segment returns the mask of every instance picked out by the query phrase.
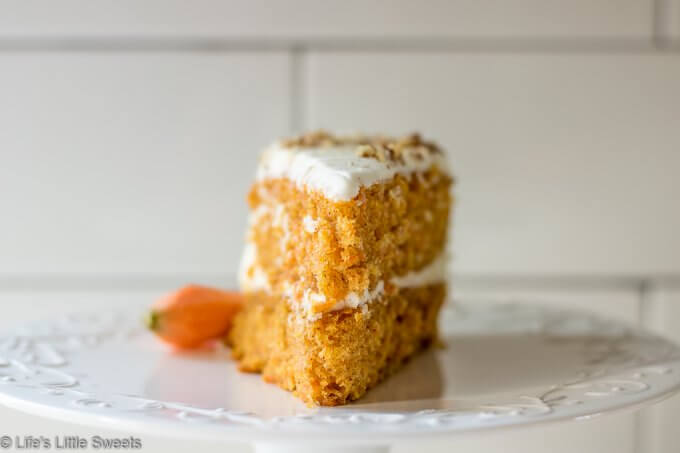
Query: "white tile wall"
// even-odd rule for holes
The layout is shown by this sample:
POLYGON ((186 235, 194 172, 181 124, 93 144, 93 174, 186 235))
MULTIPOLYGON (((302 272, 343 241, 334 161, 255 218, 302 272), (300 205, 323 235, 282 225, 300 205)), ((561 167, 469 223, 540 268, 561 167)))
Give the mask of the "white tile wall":
POLYGON ((680 57, 661 55, 556 54, 374 53, 323 52, 310 54, 307 64, 307 125, 354 130, 358 128, 395 131, 419 130, 439 140, 449 149, 453 170, 459 177, 454 227, 454 267, 464 272, 597 273, 673 272, 680 268, 680 242, 673 238, 680 227, 680 212, 667 201, 680 190, 680 152, 680 127, 680 57))
POLYGON ((162 53, 158 54, 102 53, 0 53, 0 156, 0 204, 4 213, 0 227, 0 273, 79 273, 110 272, 139 273, 215 271, 232 272, 240 252, 246 213, 245 194, 256 164, 257 150, 273 138, 286 133, 289 126, 289 58, 282 53, 162 53))
POLYGON ((668 0, 666 3, 667 7, 666 16, 665 18, 668 29, 669 36, 674 40, 674 45, 676 48, 680 47, 680 0, 668 0))
POLYGON ((0 328, 4 331, 20 323, 38 319, 49 319, 59 315, 83 312, 97 312, 103 310, 109 310, 142 309, 149 306, 166 291, 155 289, 143 289, 141 290, 99 291, 93 290, 88 291, 82 290, 49 291, 37 290, 14 290, 0 291, 0 306, 13 308, 3 310, 2 316, 0 320, 0 328))
POLYGON ((405 0, 382 0, 367 2, 359 0, 336 0, 319 2, 312 0, 287 0, 283 1, 245 0, 184 2, 179 0, 159 1, 111 0, 94 4, 86 0, 65 0, 56 9, 50 1, 4 0, 0 17, 0 34, 8 37, 77 36, 212 37, 269 39, 276 38, 340 38, 469 37, 541 37, 650 38, 652 30, 652 0, 578 0, 567 2, 556 0, 483 0, 431 0, 416 2, 405 0))
MULTIPOLYGON (((680 242, 672 240, 680 225, 680 212, 669 207, 668 197, 680 189, 676 175, 680 169, 680 129, 673 125, 680 113, 680 59, 674 55, 530 54, 471 55, 464 53, 323 53, 312 53, 304 63, 306 125, 396 131, 419 129, 441 141, 450 151, 452 165, 459 178, 453 235, 456 270, 479 273, 638 273, 673 272, 680 268, 680 242)), ((291 70, 287 55, 275 53, 160 54, 4 53, 0 59, 0 94, 6 108, 0 110, 0 148, 6 159, 0 170, 0 201, 10 214, 0 224, 0 272, 233 272, 239 253, 245 214, 244 194, 252 175, 258 150, 272 138, 285 133, 289 125, 291 70)))
MULTIPOLYGON (((678 430, 678 420, 680 420, 680 395, 676 395, 657 405, 642 411, 642 425, 640 445, 643 451, 659 453, 673 453, 678 451, 680 439, 680 434, 678 430)), ((680 289, 662 289, 651 291, 646 298, 646 305, 645 310, 647 314, 645 321, 646 327, 675 341, 680 344, 680 289)))

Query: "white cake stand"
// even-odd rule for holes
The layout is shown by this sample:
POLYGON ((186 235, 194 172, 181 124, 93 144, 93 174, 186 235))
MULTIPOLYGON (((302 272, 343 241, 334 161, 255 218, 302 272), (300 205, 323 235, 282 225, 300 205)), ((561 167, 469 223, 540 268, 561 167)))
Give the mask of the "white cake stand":
POLYGON ((308 408, 287 392, 263 382, 258 375, 240 374, 224 349, 207 350, 186 354, 173 354, 143 330, 138 312, 74 315, 21 327, 0 337, 0 403, 26 412, 80 424, 120 429, 130 433, 253 442, 258 452, 386 451, 395 440, 420 436, 454 436, 461 432, 584 418, 660 400, 680 388, 680 348, 663 339, 616 322, 603 320, 584 313, 551 310, 523 305, 467 304, 455 304, 443 311, 441 326, 446 348, 426 352, 355 404, 336 408, 308 408))

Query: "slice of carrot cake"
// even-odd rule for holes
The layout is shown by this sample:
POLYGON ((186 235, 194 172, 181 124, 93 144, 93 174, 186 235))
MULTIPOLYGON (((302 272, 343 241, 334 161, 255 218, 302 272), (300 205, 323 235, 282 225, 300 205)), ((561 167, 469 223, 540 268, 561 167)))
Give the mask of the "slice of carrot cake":
POLYGON ((362 136, 337 137, 322 131, 274 143, 263 153, 248 200, 251 209, 248 237, 241 265, 240 284, 248 302, 235 321, 228 340, 242 371, 262 372, 264 379, 293 392, 308 404, 341 405, 359 397, 436 339, 438 311, 445 298, 445 246, 451 201, 450 188, 452 181, 440 148, 414 134, 400 139, 362 136))

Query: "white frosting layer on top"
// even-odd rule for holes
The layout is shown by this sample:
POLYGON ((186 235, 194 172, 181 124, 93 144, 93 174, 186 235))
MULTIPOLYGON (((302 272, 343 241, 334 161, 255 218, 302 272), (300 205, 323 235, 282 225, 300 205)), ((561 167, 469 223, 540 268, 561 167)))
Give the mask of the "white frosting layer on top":
POLYGON ((418 156, 405 153, 403 163, 392 161, 380 161, 374 158, 357 156, 357 145, 351 145, 317 148, 288 148, 276 143, 265 150, 261 157, 257 175, 258 180, 277 178, 286 178, 295 182, 298 187, 305 187, 320 191, 328 198, 336 201, 353 199, 357 194, 362 186, 368 186, 391 179, 397 173, 407 174, 426 170, 435 166, 446 173, 447 168, 444 156, 440 153, 425 153, 418 156))

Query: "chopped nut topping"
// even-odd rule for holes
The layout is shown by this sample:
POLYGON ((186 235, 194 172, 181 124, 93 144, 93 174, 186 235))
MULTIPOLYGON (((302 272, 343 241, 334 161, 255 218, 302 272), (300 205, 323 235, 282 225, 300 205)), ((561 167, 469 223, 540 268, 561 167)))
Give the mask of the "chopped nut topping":
POLYGON ((371 145, 360 145, 356 150, 356 155, 360 157, 373 157, 373 158, 377 157, 376 149, 371 145))
POLYGON ((318 130, 295 137, 285 139, 281 141, 281 146, 288 148, 300 148, 344 146, 356 145, 356 155, 360 157, 372 158, 382 162, 404 163, 406 158, 422 160, 432 153, 441 153, 441 149, 436 144, 423 140, 419 134, 415 133, 399 138, 375 135, 377 136, 358 135, 352 136, 336 136, 324 130, 318 130))

